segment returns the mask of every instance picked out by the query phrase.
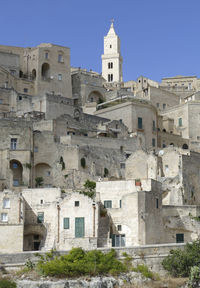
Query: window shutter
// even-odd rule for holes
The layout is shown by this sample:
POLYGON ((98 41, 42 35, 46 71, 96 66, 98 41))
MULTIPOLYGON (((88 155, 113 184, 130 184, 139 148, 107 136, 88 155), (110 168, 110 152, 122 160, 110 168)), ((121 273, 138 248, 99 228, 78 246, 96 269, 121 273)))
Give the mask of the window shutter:
POLYGON ((85 231, 84 226, 84 218, 82 217, 78 218, 75 218, 75 237, 78 238, 84 237, 85 232, 84 229, 85 231))
POLYGON ((63 225, 64 229, 69 229, 69 218, 63 218, 63 225))

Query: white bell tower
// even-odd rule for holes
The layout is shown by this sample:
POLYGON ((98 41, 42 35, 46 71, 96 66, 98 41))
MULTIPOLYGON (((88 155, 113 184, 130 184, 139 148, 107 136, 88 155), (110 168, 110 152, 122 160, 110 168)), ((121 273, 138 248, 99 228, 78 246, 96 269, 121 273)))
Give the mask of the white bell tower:
POLYGON ((122 59, 120 49, 120 40, 118 36, 115 32, 113 23, 114 21, 112 18, 111 23, 111 25, 107 35, 104 38, 104 53, 102 56, 102 75, 104 79, 108 82, 121 82, 123 81, 122 76, 122 59))

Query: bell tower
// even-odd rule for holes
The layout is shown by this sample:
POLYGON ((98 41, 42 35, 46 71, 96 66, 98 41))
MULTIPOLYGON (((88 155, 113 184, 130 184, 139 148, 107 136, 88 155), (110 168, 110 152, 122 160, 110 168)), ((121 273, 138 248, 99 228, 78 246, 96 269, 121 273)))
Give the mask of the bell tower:
POLYGON ((121 82, 123 81, 122 76, 122 60, 120 48, 120 40, 114 29, 114 21, 112 18, 111 23, 111 25, 107 35, 104 38, 104 53, 102 56, 102 75, 104 79, 108 82, 121 82))

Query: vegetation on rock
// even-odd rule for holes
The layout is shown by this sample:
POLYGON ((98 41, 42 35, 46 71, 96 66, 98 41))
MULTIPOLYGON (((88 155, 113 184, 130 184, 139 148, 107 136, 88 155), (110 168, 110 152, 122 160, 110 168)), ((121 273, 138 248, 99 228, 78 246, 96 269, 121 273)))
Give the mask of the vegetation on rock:
POLYGON ((166 269, 172 276, 179 277, 187 277, 190 275, 190 271, 193 266, 197 266, 200 267, 200 240, 198 240, 191 243, 187 243, 183 250, 179 249, 175 249, 170 251, 170 254, 163 260, 162 264, 165 270, 166 269))

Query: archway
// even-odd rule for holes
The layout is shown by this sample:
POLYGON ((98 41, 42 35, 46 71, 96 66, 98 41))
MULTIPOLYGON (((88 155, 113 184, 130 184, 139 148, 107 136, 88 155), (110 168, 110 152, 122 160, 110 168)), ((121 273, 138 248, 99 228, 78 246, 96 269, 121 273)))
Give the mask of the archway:
POLYGON ((35 80, 36 78, 36 69, 33 69, 32 72, 32 80, 35 80))
POLYGON ((35 184, 37 187, 41 186, 45 186, 49 187, 52 186, 52 170, 51 166, 46 163, 37 163, 39 164, 35 165, 35 184))
POLYGON ((96 102, 98 104, 103 103, 104 99, 104 98, 100 92, 96 91, 92 91, 89 95, 87 101, 91 103, 94 102, 96 102))
POLYGON ((43 63, 41 69, 41 75, 45 81, 47 79, 50 77, 50 65, 47 63, 43 63))
POLYGON ((187 144, 183 144, 182 148, 184 149, 188 149, 188 145, 187 144))
POLYGON ((23 173, 23 168, 21 163, 17 160, 14 159, 10 161, 10 168, 12 172, 13 180, 12 178, 13 184, 13 186, 18 186, 22 185, 23 175, 22 177, 23 173))

